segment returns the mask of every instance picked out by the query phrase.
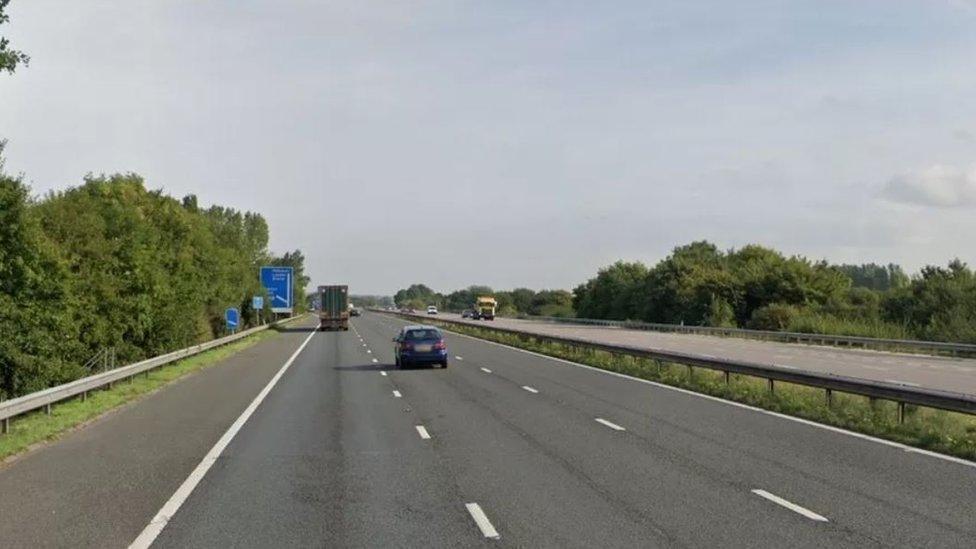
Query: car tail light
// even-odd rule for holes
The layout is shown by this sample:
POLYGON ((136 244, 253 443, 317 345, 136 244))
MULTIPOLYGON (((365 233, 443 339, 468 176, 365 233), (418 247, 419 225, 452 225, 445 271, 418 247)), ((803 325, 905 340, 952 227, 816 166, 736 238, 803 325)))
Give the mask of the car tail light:
POLYGON ((405 342, 403 343, 402 344, 402 349, 410 351, 413 350, 413 344, 411 343, 405 342))
POLYGON ((446 344, 443 339, 438 341, 438 342, 434 344, 433 348, 436 350, 444 350, 447 348, 446 344))

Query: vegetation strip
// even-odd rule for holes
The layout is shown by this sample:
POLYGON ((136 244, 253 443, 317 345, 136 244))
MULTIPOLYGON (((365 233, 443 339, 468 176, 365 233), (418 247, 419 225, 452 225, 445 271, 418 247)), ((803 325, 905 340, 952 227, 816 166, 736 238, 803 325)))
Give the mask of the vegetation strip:
POLYGON ((484 328, 430 320, 450 331, 595 367, 605 370, 685 389, 865 434, 932 451, 976 461, 976 416, 916 406, 905 405, 905 423, 899 423, 897 403, 833 391, 828 402, 822 389, 780 381, 775 383, 775 392, 770 392, 767 380, 738 374, 725 375, 721 372, 614 353, 596 349, 545 342, 532 337, 521 337, 484 328))
POLYGON ((0 438, 0 460, 22 452, 39 443, 56 439, 65 433, 110 411, 144 396, 178 379, 212 365, 276 334, 275 330, 265 330, 246 338, 152 370, 147 375, 135 377, 130 382, 119 382, 109 389, 90 392, 85 400, 78 398, 65 401, 52 406, 50 416, 42 410, 20 416, 11 426, 9 433, 0 438))

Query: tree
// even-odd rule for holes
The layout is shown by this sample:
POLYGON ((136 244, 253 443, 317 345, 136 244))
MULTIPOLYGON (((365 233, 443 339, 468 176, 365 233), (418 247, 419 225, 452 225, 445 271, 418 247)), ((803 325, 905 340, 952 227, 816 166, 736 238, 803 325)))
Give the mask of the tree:
POLYGON ((854 265, 846 264, 836 267, 842 272, 851 278, 852 286, 858 288, 866 288, 882 292, 907 286, 910 280, 901 267, 895 264, 889 264, 885 266, 869 263, 870 264, 854 265))
POLYGON ((72 321, 71 308, 72 302, 63 283, 66 273, 52 245, 45 237, 34 213, 28 187, 18 178, 10 177, 3 172, 2 152, 4 143, 0 140, 0 397, 9 398, 70 380, 82 374, 79 364, 71 362, 80 349, 77 326, 72 321))
POLYGON ((511 305, 519 314, 528 314, 534 297, 535 297, 535 291, 527 288, 516 288, 510 292, 511 305))
POLYGON ((399 290, 394 296, 394 301, 398 307, 423 308, 430 304, 440 307, 441 305, 442 297, 424 284, 414 284, 407 288, 399 290))
POLYGON ((564 317, 570 317, 574 316, 573 302, 573 296, 570 292, 563 290, 542 290, 535 294, 530 305, 529 314, 537 316, 564 317))
MULTIPOLYGON (((0 72, 6 71, 13 74, 19 64, 28 65, 30 60, 28 55, 20 51, 11 49, 7 38, 0 36, 0 72)), ((9 22, 9 16, 5 13, 10 0, 0 0, 0 25, 9 22)))
MULTIPOLYGON (((293 268, 293 303, 296 312, 300 312, 306 307, 305 290, 310 282, 310 278, 305 274, 304 267, 305 258, 302 252, 298 249, 286 253, 280 257, 272 258, 271 263, 278 266, 289 266, 293 268)), ((264 223, 263 217, 260 222, 264 223)), ((266 232, 266 223, 264 226, 266 232)))
POLYGON ((600 270, 596 277, 574 289, 572 305, 578 316, 588 318, 626 320, 639 318, 641 309, 641 288, 648 273, 647 267, 639 262, 627 262, 619 261, 600 270))

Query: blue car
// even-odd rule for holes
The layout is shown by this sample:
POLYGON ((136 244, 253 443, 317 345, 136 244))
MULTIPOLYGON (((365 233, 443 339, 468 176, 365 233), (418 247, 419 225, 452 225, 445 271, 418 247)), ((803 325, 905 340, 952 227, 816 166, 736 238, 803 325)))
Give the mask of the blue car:
POLYGON ((429 365, 438 364, 444 368, 448 368, 448 353, 446 343, 440 330, 435 326, 413 325, 403 327, 393 341, 395 346, 394 353, 397 367, 402 368, 417 365, 429 365))

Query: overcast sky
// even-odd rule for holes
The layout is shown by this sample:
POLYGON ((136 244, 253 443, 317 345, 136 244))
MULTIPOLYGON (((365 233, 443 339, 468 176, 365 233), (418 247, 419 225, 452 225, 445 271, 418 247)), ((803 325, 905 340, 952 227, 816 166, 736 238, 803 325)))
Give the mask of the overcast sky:
POLYGON ((676 245, 707 238, 725 249, 759 242, 792 253, 839 262, 899 262, 909 269, 958 257, 976 264, 976 3, 959 0, 630 2, 456 1, 402 2, 282 0, 13 0, 1 33, 34 58, 30 66, 0 78, 0 137, 8 138, 7 171, 24 173, 36 194, 79 184, 86 173, 138 172, 152 188, 264 214, 270 223, 273 250, 303 249, 314 284, 346 282, 354 293, 390 293, 415 281, 446 291, 471 284, 570 288, 616 259, 657 261, 676 245))

